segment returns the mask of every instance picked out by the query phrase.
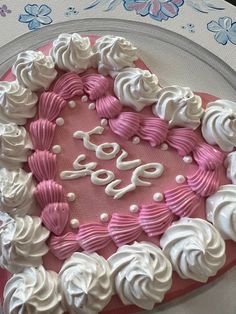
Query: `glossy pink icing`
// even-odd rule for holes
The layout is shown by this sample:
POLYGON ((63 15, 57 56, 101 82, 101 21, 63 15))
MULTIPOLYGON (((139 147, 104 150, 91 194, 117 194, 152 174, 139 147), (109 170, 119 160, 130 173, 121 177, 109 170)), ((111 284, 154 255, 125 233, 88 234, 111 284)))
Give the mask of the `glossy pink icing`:
POLYGON ((28 163, 31 170, 31 171, 37 179, 38 181, 49 180, 53 180, 55 177, 57 169, 56 168, 56 155, 45 150, 45 151, 36 150, 28 159, 28 163))
POLYGON ((77 236, 75 233, 69 232, 61 236, 57 236, 53 235, 50 237, 49 244, 50 249, 53 254, 60 260, 65 260, 65 259, 70 257, 73 253, 79 250, 80 248, 79 242, 77 240, 77 236))
POLYGON ((57 235, 59 235, 62 233, 66 226, 69 218, 69 207, 67 203, 51 203, 45 206, 41 214, 41 217, 44 224, 47 228, 49 230, 53 233, 57 235))
POLYGON ((140 126, 141 121, 141 117, 138 113, 132 112, 122 112, 118 117, 109 120, 109 125, 112 131, 124 139, 128 139, 135 135, 137 132, 140 126))
POLYGON ((43 92, 40 97, 38 106, 39 118, 46 119, 50 121, 52 121, 56 119, 59 115, 62 109, 66 104, 66 102, 62 97, 58 95, 53 92, 43 92))
POLYGON ((168 126, 167 122, 159 118, 151 117, 144 117, 143 119, 142 117, 140 124, 137 134, 140 138, 149 142, 152 147, 159 145, 165 141, 168 131, 168 126))
POLYGON ((83 95, 83 83, 81 77, 76 74, 77 73, 72 72, 68 72, 68 73, 63 74, 56 82, 53 88, 53 90, 56 94, 60 95, 63 99, 68 100, 74 98, 75 96, 79 96, 83 95))
POLYGON ((195 150, 193 152, 193 156, 195 160, 201 168, 206 169, 213 170, 217 168, 222 165, 225 157, 225 153, 224 153, 212 146, 206 143, 201 143, 201 144, 197 146, 195 150))
POLYGON ((40 119, 35 121, 30 124, 30 134, 34 149, 43 150, 49 150, 51 147, 55 132, 55 127, 57 126, 53 123, 47 120, 43 119, 40 119))
POLYGON ((122 105, 121 104, 117 98, 111 95, 107 95, 99 98, 96 101, 96 109, 99 117, 102 118, 106 118, 111 119, 109 118, 114 118, 119 115, 122 109, 122 105))
POLYGON ((205 170, 200 168, 192 175, 187 177, 187 181, 192 190, 203 197, 206 197, 211 195, 216 192, 216 191, 219 187, 220 184, 219 173, 218 169, 212 170, 205 170))
POLYGON ((99 98, 105 94, 109 86, 109 80, 105 77, 99 74, 93 73, 89 74, 86 74, 82 75, 82 79, 83 83, 84 91, 88 96, 91 101, 95 100, 99 98))
POLYGON ((52 180, 46 180, 48 181, 43 181, 38 184, 34 192, 34 194, 41 208, 44 209, 48 204, 53 203, 61 203, 65 202, 65 195, 63 187, 59 184, 52 180))

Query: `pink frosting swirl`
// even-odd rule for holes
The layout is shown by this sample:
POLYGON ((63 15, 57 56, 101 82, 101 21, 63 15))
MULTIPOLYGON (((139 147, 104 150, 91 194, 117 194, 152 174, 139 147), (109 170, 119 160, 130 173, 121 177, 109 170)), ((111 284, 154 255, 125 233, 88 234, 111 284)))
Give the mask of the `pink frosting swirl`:
POLYGON ((202 143, 196 147, 193 152, 193 156, 195 160, 201 168, 208 170, 213 170, 217 168, 222 165, 225 157, 225 154, 219 150, 206 143, 202 143))
POLYGON ((56 155, 51 153, 47 151, 38 151, 38 150, 32 154, 28 159, 28 163, 31 170, 34 175, 37 179, 38 181, 49 180, 53 180, 56 174, 56 155))
POLYGON ((109 86, 109 82, 107 78, 99 74, 93 74, 95 73, 91 74, 82 75, 83 87, 84 85, 84 91, 88 96, 90 100, 95 100, 99 98, 105 94, 109 86))
POLYGON ((66 102, 62 97, 58 95, 53 92, 45 92, 41 94, 39 102, 39 118, 46 119, 50 121, 52 121, 56 119, 59 115, 61 111, 66 104, 66 102))
POLYGON ((140 125, 141 119, 140 115, 138 113, 130 112, 122 112, 117 118, 111 119, 109 121, 109 125, 112 131, 116 134, 120 136, 125 139, 129 139, 130 138, 137 133, 138 130, 140 125))
POLYGON ((39 204, 42 209, 51 203, 56 203, 65 202, 65 195, 63 187, 59 184, 52 180, 46 180, 48 181, 43 181, 38 184, 34 192, 34 194, 39 204))
POLYGON ((53 123, 47 120, 43 119, 40 119, 35 121, 30 124, 30 133, 33 144, 34 149, 45 150, 49 150, 51 147, 55 132, 55 127, 57 126, 53 123))
POLYGON ((142 118, 139 128, 137 132, 137 135, 144 140, 148 141, 152 147, 154 147, 162 143, 166 138, 168 131, 168 123, 165 121, 159 118, 152 117, 148 117, 146 118, 142 118))
POLYGON ((61 76, 56 82, 53 89, 54 92, 62 97, 63 99, 68 100, 76 96, 80 96, 83 95, 83 84, 82 80, 80 76, 73 72, 68 72, 61 76))
POLYGON ((118 99, 116 97, 109 95, 108 96, 104 96, 96 100, 96 109, 99 117, 102 118, 109 118, 107 119, 113 118, 119 115, 122 109, 122 106, 118 99))
POLYGON ((77 234, 70 232, 69 232, 64 235, 60 236, 58 236, 52 235, 49 241, 49 246, 50 250, 53 254, 55 256, 60 260, 64 260, 70 257, 72 254, 80 249, 80 247, 79 243, 77 239, 77 234))

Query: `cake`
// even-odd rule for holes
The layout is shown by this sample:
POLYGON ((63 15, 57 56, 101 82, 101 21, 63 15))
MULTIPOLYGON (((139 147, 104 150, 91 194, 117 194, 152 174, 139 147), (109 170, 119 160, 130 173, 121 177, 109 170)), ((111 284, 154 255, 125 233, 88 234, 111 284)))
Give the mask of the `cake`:
POLYGON ((151 310, 157 304, 188 292, 213 279, 231 267, 236 259, 235 241, 236 237, 235 207, 236 197, 236 129, 235 125, 236 103, 203 93, 193 92, 190 88, 177 85, 163 87, 142 61, 136 47, 125 38, 109 35, 101 37, 92 36, 86 37, 75 34, 60 34, 57 39, 35 51, 26 51, 19 54, 12 68, 4 75, 0 84, 0 133, 1 137, 0 172, 0 243, 1 289, 4 314, 31 313, 64 313, 95 314, 134 313, 142 309, 151 310))

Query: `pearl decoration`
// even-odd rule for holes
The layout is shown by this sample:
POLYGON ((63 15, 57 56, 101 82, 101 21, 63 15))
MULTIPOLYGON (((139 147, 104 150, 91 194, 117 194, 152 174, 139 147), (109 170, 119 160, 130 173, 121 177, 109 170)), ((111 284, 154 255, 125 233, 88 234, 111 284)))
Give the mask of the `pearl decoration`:
POLYGON ((67 195, 67 200, 71 202, 75 201, 76 197, 75 193, 71 192, 70 191, 67 195))
POLYGON ((184 156, 183 159, 184 162, 188 164, 192 163, 193 162, 193 158, 190 156, 184 156))
POLYGON ((162 193, 158 192, 153 195, 153 200, 156 202, 161 202, 162 201, 164 197, 162 193))
POLYGON ((100 216, 100 220, 103 222, 108 222, 109 218, 109 215, 106 213, 102 213, 100 216))
POLYGON ((52 148, 53 153, 57 154, 61 153, 61 149, 62 150, 60 145, 54 145, 52 148))
POLYGON ((64 124, 64 119, 61 117, 60 117, 56 119, 56 124, 59 126, 63 126, 64 124))
POLYGON ((137 213, 139 210, 139 206, 135 204, 132 204, 129 209, 131 213, 137 213))
POLYGON ((87 102, 88 101, 88 97, 85 95, 84 94, 81 98, 82 103, 83 102, 87 102))
POLYGON ((186 178, 182 175, 177 175, 175 179, 175 181, 179 184, 181 184, 185 182, 186 180, 186 178))
POLYGON ((76 106, 76 102, 72 100, 71 101, 70 100, 68 104, 71 109, 75 108, 76 106))
POLYGON ((168 150, 169 147, 167 143, 162 143, 160 147, 161 150, 164 151, 168 150))
POLYGON ((140 138, 138 136, 134 136, 136 137, 133 137, 132 142, 134 144, 139 144, 140 142, 140 138))
POLYGON ((90 103, 88 107, 89 110, 94 110, 96 107, 95 103, 90 103))
POLYGON ((100 123, 102 127, 103 126, 107 126, 108 122, 107 119, 101 119, 100 123))
POLYGON ((79 227, 79 220, 74 218, 75 219, 71 219, 70 224, 71 228, 76 229, 79 227))

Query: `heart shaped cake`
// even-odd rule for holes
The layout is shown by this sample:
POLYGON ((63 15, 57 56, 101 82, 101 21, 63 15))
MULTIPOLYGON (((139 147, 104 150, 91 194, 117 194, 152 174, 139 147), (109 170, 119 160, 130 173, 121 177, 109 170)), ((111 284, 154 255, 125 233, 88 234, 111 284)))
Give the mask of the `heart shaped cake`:
POLYGON ((160 87, 158 77, 150 72, 140 58, 137 48, 125 38, 109 35, 101 37, 91 36, 87 37, 74 34, 60 34, 55 41, 42 47, 37 51, 26 51, 19 54, 11 70, 6 73, 0 83, 0 165, 0 268, 1 278, 0 289, 4 314, 60 313, 97 314, 134 313, 142 309, 151 310, 156 304, 167 301, 184 294, 212 280, 230 268, 236 262, 236 184, 236 103, 177 85, 160 87))

